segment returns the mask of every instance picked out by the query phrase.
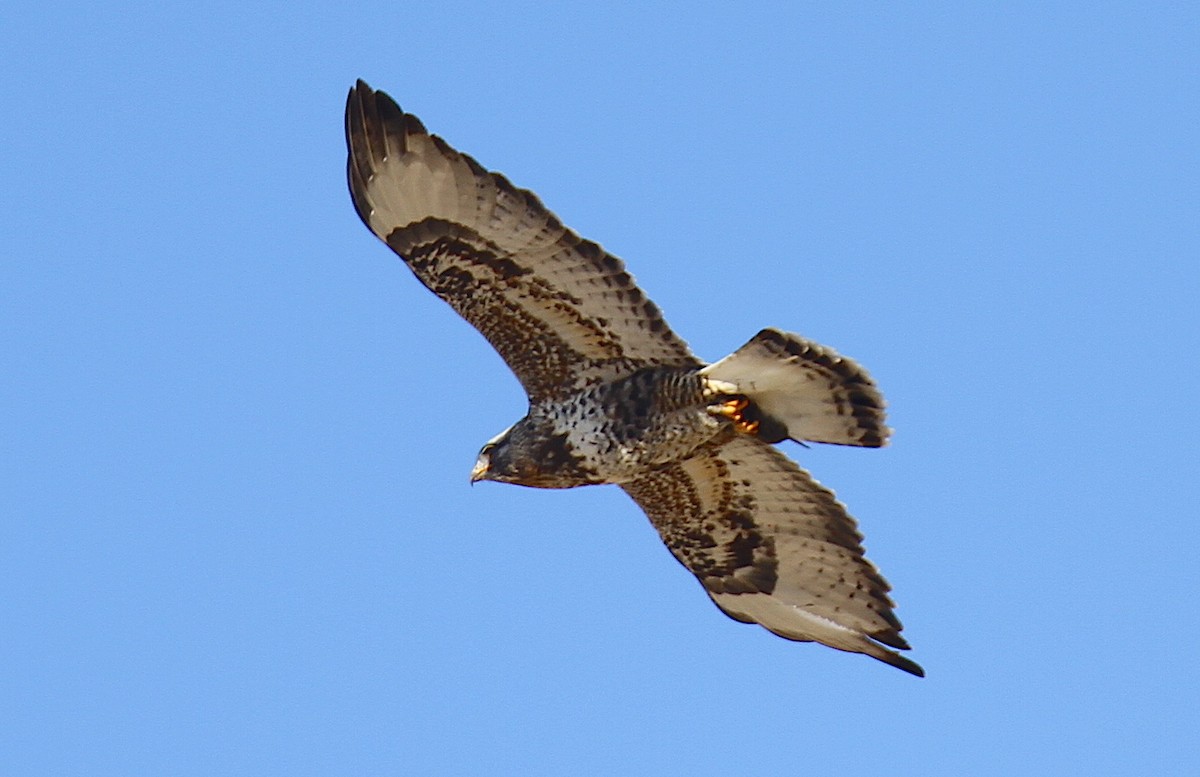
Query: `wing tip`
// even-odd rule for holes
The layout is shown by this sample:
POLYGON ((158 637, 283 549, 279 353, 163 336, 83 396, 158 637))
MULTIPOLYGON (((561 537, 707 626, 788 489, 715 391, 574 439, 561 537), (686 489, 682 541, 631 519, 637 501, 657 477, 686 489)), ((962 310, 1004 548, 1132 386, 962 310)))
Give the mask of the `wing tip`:
POLYGON ((406 149, 406 137, 429 134, 423 124, 416 116, 405 112, 387 92, 374 89, 360 77, 349 90, 346 106, 346 136, 348 148, 353 155, 369 152, 374 162, 386 159, 389 151, 403 153, 406 149))
POLYGON ((405 112, 387 92, 373 89, 365 80, 358 78, 348 92, 345 111, 345 137, 347 148, 347 179, 356 210, 362 221, 370 228, 369 217, 373 210, 368 193, 369 184, 379 170, 391 156, 405 154, 409 149, 409 138, 429 134, 422 123, 416 116, 405 112))
POLYGON ((892 666, 919 678, 923 678, 926 676, 925 671, 922 666, 904 656, 894 652, 880 649, 882 655, 874 653, 867 654, 892 666))

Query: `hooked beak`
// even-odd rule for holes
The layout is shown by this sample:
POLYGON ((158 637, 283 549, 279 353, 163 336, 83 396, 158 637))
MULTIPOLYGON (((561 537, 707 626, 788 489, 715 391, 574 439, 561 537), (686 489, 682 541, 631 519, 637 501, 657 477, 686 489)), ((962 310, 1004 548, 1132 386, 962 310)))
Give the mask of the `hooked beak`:
POLYGON ((472 485, 476 482, 487 479, 490 463, 489 458, 485 455, 480 455, 470 473, 470 482, 472 485))

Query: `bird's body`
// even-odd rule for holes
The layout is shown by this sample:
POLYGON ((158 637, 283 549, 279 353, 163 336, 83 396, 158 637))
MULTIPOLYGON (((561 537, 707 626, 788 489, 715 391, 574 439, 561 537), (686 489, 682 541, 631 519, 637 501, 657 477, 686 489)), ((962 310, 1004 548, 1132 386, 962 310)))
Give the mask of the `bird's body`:
POLYGON ((492 343, 520 380, 531 400, 525 417, 483 446, 471 478, 544 488, 617 484, 641 506, 674 556, 697 577, 712 600, 733 619, 758 623, 782 637, 863 653, 919 676, 922 668, 887 647, 907 650, 885 581, 863 554, 860 533, 840 502, 771 444, 787 439, 877 448, 887 442, 882 397, 865 371, 854 362, 797 335, 766 328, 727 358, 708 365, 696 358, 631 279, 620 260, 565 228, 537 199, 425 131, 418 119, 360 81, 347 102, 348 179, 355 206, 364 223, 403 259, 420 281, 473 325, 492 343))
POLYGON ((675 367, 649 367, 625 377, 597 384, 561 401, 544 400, 531 406, 527 417, 530 424, 545 430, 544 437, 563 441, 563 448, 572 452, 572 466, 562 467, 556 456, 548 459, 547 473, 528 478, 509 478, 507 482, 542 487, 565 488, 590 484, 631 482, 647 470, 692 456, 695 451, 732 431, 728 423, 706 411, 714 397, 697 368, 675 367))

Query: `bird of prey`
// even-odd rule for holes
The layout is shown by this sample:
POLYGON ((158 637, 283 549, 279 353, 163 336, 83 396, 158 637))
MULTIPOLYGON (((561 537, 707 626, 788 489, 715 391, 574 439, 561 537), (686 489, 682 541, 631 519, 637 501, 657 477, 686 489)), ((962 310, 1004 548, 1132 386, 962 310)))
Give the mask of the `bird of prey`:
POLYGON ((616 483, 642 508, 667 547, 722 611, 740 622, 756 623, 791 641, 815 641, 840 650, 865 654, 921 677, 922 667, 892 649, 907 650, 886 581, 864 554, 861 535, 840 501, 772 445, 785 439, 878 448, 887 442, 883 399, 864 368, 826 347, 777 329, 765 329, 732 354, 710 365, 699 361, 634 282, 619 259, 564 226, 536 197, 447 144, 385 94, 360 81, 349 92, 345 115, 348 184, 356 210, 366 226, 404 260, 417 279, 477 329, 503 357, 529 396, 528 414, 483 446, 470 478, 546 488, 616 483))

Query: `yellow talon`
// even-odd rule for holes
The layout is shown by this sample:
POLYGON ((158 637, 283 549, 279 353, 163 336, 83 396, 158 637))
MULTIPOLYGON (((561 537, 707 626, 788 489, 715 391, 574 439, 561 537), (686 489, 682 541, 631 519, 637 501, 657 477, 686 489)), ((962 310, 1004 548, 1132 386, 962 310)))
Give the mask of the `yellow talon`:
POLYGON ((742 413, 749 404, 748 400, 744 398, 738 397, 726 401, 717 406, 715 412, 720 415, 724 416, 736 421, 741 419, 742 413))
POLYGON ((745 412, 751 405, 748 399, 741 397, 733 397, 710 408, 711 413, 728 418, 732 421, 739 432, 752 435, 758 432, 761 423, 756 419, 752 420, 747 418, 745 412))

